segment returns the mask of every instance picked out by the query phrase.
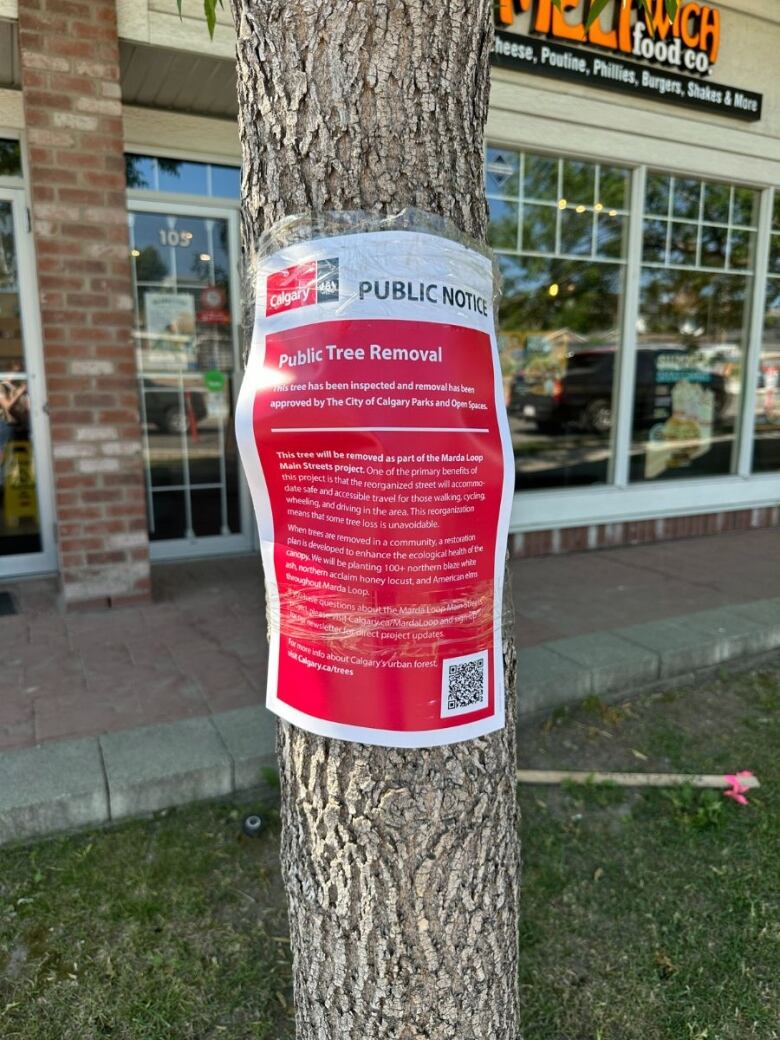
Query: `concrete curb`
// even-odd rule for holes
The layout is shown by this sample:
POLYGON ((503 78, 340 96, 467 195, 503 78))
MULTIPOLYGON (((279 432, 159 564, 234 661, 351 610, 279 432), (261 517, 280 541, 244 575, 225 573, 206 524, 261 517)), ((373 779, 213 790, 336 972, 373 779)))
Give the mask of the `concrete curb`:
POLYGON ((662 680, 668 680, 743 657, 762 654, 780 647, 780 597, 726 608, 719 608, 658 621, 554 641, 518 652, 518 716, 528 715, 575 702, 590 694, 610 698, 620 695, 627 696, 662 680))
MULTIPOLYGON (((198 800, 229 795, 260 784, 262 768, 275 766, 275 719, 265 708, 258 706, 202 717, 0 753, 0 845, 135 816, 198 800)), ((576 702, 591 694, 609 699, 633 694, 651 685, 729 661, 758 655, 780 648, 780 600, 776 598, 554 641, 518 652, 518 715, 529 715, 576 702)))
POLYGON ((0 753, 0 845, 34 838, 89 825, 93 826, 195 801, 222 796, 260 784, 262 768, 275 765, 275 718, 263 707, 248 707, 215 715, 109 733, 96 737, 46 743, 39 746, 0 753))

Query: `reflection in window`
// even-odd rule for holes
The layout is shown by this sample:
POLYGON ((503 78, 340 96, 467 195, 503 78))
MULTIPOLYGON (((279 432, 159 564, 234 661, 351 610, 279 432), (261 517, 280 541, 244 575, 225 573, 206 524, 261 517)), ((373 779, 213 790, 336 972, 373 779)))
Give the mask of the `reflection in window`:
POLYGON ((7 176, 20 177, 22 173, 20 144, 18 140, 0 139, 0 176, 7 176))
POLYGON ((232 420, 234 381, 234 349, 231 304, 229 225, 227 219, 159 212, 134 212, 129 215, 130 248, 135 296, 135 338, 143 437, 149 536, 154 541, 229 535, 241 532, 239 470, 232 420))
POLYGON ((780 471, 780 192, 775 191, 769 254, 769 275, 767 279, 765 313, 757 389, 753 468, 754 472, 780 471))
POLYGON ((607 482, 611 451, 616 361, 620 345, 618 329, 623 289, 629 189, 629 171, 614 166, 518 152, 503 148, 487 149, 486 180, 490 212, 489 240, 496 251, 504 279, 499 337, 503 375, 515 453, 517 489, 541 489, 607 482))
POLYGON ((209 163, 193 162, 169 158, 125 154, 126 182, 128 188, 180 194, 236 199, 240 198, 240 169, 236 167, 209 163))
POLYGON ((41 546, 30 393, 26 368, 24 336, 20 303, 20 289, 13 210, 10 201, 0 199, 0 560, 7 555, 41 552, 41 546))
POLYGON ((643 256, 640 295, 630 477, 633 481, 728 474, 736 468, 736 431, 748 329, 749 295, 757 226, 758 193, 746 188, 650 172, 645 196, 643 256))

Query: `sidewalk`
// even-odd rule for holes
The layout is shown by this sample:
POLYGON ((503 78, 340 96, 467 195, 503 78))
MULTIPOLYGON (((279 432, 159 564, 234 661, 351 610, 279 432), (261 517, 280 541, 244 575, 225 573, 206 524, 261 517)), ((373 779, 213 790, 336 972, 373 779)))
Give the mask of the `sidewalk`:
MULTIPOLYGON (((59 614, 54 580, 0 584, 13 595, 19 614, 0 618, 0 844, 17 834, 42 833, 42 819, 11 822, 15 805, 10 788, 25 786, 30 807, 50 789, 59 795, 69 783, 88 787, 83 819, 76 813, 63 822, 70 825, 129 814, 252 785, 262 764, 273 761, 273 721, 262 706, 266 659, 265 620, 259 557, 155 566, 153 604, 102 613, 59 614)), ((520 713, 549 708, 592 694, 617 695, 724 660, 780 647, 780 536, 776 530, 760 530, 650 545, 519 561, 512 563, 517 641, 520 649, 518 702, 520 713)))

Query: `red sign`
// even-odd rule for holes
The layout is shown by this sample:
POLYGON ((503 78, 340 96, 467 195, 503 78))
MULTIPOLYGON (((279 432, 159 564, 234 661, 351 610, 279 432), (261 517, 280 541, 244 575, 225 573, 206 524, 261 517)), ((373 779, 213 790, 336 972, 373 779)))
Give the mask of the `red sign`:
POLYGON ((226 307, 226 296, 224 290, 217 286, 209 286, 201 290, 199 297, 199 307, 196 317, 198 322, 202 324, 225 324, 230 322, 230 314, 226 307))
MULTIPOLYGON (((492 317, 492 270, 489 260, 445 238, 408 232, 385 232, 305 244, 340 254, 319 263, 340 264, 342 300, 314 306, 302 317, 283 313, 303 304, 270 299, 292 287, 291 271, 317 270, 313 260, 259 276, 258 314, 279 314, 257 327, 236 417, 239 441, 260 524, 272 627, 268 706, 284 718, 324 735, 397 746, 428 746, 480 735, 503 725, 504 697, 500 634, 502 581, 513 470, 492 317), (400 278, 372 277, 396 268, 400 278)), ((297 246, 267 262, 276 265, 305 246, 297 246)))

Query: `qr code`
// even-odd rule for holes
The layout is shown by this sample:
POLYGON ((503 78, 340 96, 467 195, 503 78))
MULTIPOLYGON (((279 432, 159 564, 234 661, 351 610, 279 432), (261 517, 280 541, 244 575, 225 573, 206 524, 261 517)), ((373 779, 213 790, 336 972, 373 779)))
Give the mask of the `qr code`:
POLYGON ((479 653, 445 660, 443 664, 441 716, 445 717, 472 712, 485 708, 488 704, 488 655, 486 650, 479 653))

